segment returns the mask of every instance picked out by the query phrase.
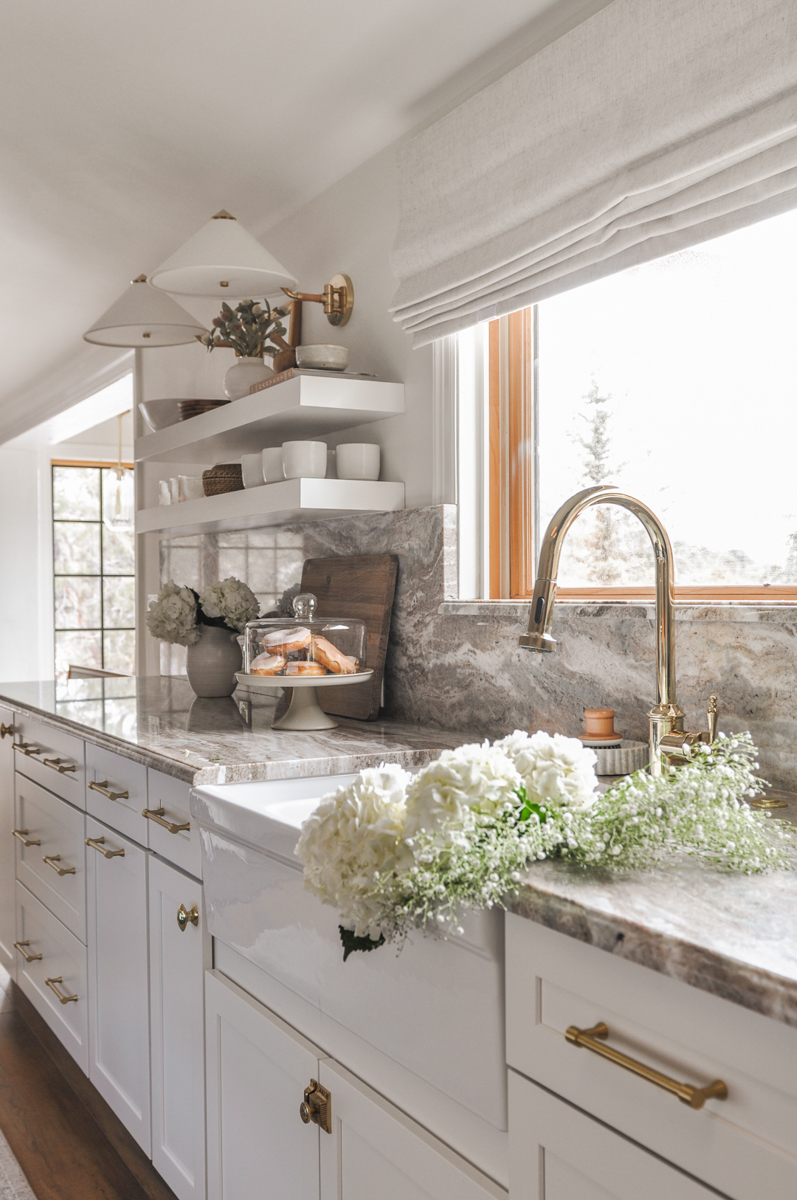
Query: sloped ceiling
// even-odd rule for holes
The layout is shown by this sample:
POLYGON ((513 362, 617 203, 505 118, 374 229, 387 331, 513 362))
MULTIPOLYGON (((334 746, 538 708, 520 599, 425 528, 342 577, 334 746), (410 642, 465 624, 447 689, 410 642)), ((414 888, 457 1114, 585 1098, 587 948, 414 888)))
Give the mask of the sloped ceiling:
POLYGON ((0 436, 12 409, 18 426, 19 408, 65 365, 89 352, 80 335, 138 273, 155 267, 220 207, 229 208, 256 236, 389 143, 429 120, 520 58, 546 30, 599 3, 577 0, 300 0, 280 3, 240 0, 228 6, 209 0, 29 0, 4 6, 0 55, 0 318, 3 333, 0 360, 0 436))

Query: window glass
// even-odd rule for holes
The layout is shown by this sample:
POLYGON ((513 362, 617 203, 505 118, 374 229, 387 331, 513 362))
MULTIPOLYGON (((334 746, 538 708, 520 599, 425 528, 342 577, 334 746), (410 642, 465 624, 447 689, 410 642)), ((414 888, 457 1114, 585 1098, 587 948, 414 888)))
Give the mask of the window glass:
POLYGON ((54 529, 54 569, 57 574, 99 574, 101 557, 100 540, 100 527, 97 523, 79 522, 56 522, 54 529))
POLYGON ((64 519, 69 520, 97 519, 98 508, 100 500, 100 476, 98 470, 89 467, 53 466, 53 515, 56 520, 64 519))
MULTIPOLYGON (((797 212, 791 212, 680 253, 640 266, 541 303, 538 308, 539 486, 542 531, 558 506, 575 491, 594 484, 614 483, 647 503, 663 521, 675 548, 676 585, 797 585, 797 496, 793 483, 793 459, 797 436, 797 295, 793 280, 797 233, 797 212)), ((563 587, 650 584, 653 578, 650 544, 638 521, 617 509, 602 506, 578 518, 565 543, 558 583, 563 587)))

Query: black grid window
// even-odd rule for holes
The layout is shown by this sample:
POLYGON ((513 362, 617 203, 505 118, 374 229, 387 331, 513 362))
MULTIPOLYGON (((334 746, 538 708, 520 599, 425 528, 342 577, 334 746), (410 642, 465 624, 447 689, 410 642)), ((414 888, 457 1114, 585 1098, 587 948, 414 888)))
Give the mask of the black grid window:
POLYGON ((55 654, 55 674, 57 679, 66 679, 70 666, 101 669, 129 675, 134 673, 135 655, 135 607, 134 534, 132 530, 115 530, 102 525, 103 489, 108 483, 110 468, 98 464, 54 464, 52 468, 55 654))

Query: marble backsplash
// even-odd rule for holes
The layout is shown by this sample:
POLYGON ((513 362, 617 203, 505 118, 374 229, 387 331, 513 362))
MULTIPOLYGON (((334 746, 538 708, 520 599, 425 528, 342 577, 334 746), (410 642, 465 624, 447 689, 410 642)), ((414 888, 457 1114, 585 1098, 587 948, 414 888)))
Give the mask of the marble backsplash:
MULTIPOLYGON (((386 715, 495 737, 517 727, 575 734, 582 728, 582 708, 605 705, 617 709, 617 726, 626 737, 647 740, 646 712, 655 698, 653 606, 558 604, 552 629, 560 645, 556 655, 536 655, 520 649, 516 640, 527 624, 528 605, 515 602, 463 603, 456 601, 456 508, 447 505, 394 513, 354 516, 278 528, 165 540, 161 545, 161 575, 198 588, 230 573, 248 581, 267 611, 287 588, 299 582, 305 557, 394 552, 400 561, 386 676, 386 715)), ((761 751, 762 772, 776 786, 797 791, 797 608, 736 606, 694 607, 679 607, 676 616, 678 698, 690 728, 705 728, 705 705, 711 691, 719 696, 721 730, 750 729, 761 751)), ((180 648, 164 647, 163 674, 181 673, 180 648)))

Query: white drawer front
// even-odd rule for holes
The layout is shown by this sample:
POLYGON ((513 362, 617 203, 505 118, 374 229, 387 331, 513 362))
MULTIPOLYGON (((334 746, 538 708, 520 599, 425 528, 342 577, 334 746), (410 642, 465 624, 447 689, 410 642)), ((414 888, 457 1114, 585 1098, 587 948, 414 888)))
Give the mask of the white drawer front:
POLYGON ((0 965, 15 979, 18 954, 13 944, 16 937, 14 884, 15 864, 15 842, 9 831, 14 827, 14 753, 12 749, 15 713, 0 707, 0 965))
POLYGON ((797 1030, 528 921, 511 915, 507 923, 507 1054, 509 1065, 736 1200, 760 1200, 762 1178, 767 1180, 766 1200, 792 1200, 797 1193, 797 1030), (709 1099, 698 1111, 647 1079, 565 1039, 567 1027, 587 1029, 605 1022, 610 1036, 597 1040, 673 1080, 702 1087, 720 1079, 728 1086, 727 1099, 709 1099))
POLYGON ((88 1074, 88 1016, 86 947, 68 930, 21 884, 16 882, 18 967, 17 982, 21 989, 84 1071, 88 1074))
POLYGON ((190 785, 160 772, 148 769, 148 807, 149 847, 156 853, 197 878, 201 878, 201 853, 198 827, 191 817, 189 809, 190 785))
POLYGON ((509 1071, 510 1193, 512 1200, 712 1200, 717 1194, 634 1144, 518 1075, 509 1071))
POLYGON ((147 821, 142 812, 147 806, 147 772, 144 766, 122 756, 100 748, 88 743, 86 747, 86 772, 87 776, 86 803, 87 810, 90 814, 141 844, 147 846, 147 821))
POLYGON ((15 748, 14 753, 16 770, 79 807, 85 808, 85 777, 84 744, 82 740, 57 728, 18 714, 15 721, 15 748))
POLYGON ((84 943, 86 939, 85 840, 85 814, 17 772, 15 779, 15 829, 12 835, 16 845, 16 877, 43 903, 84 943))

